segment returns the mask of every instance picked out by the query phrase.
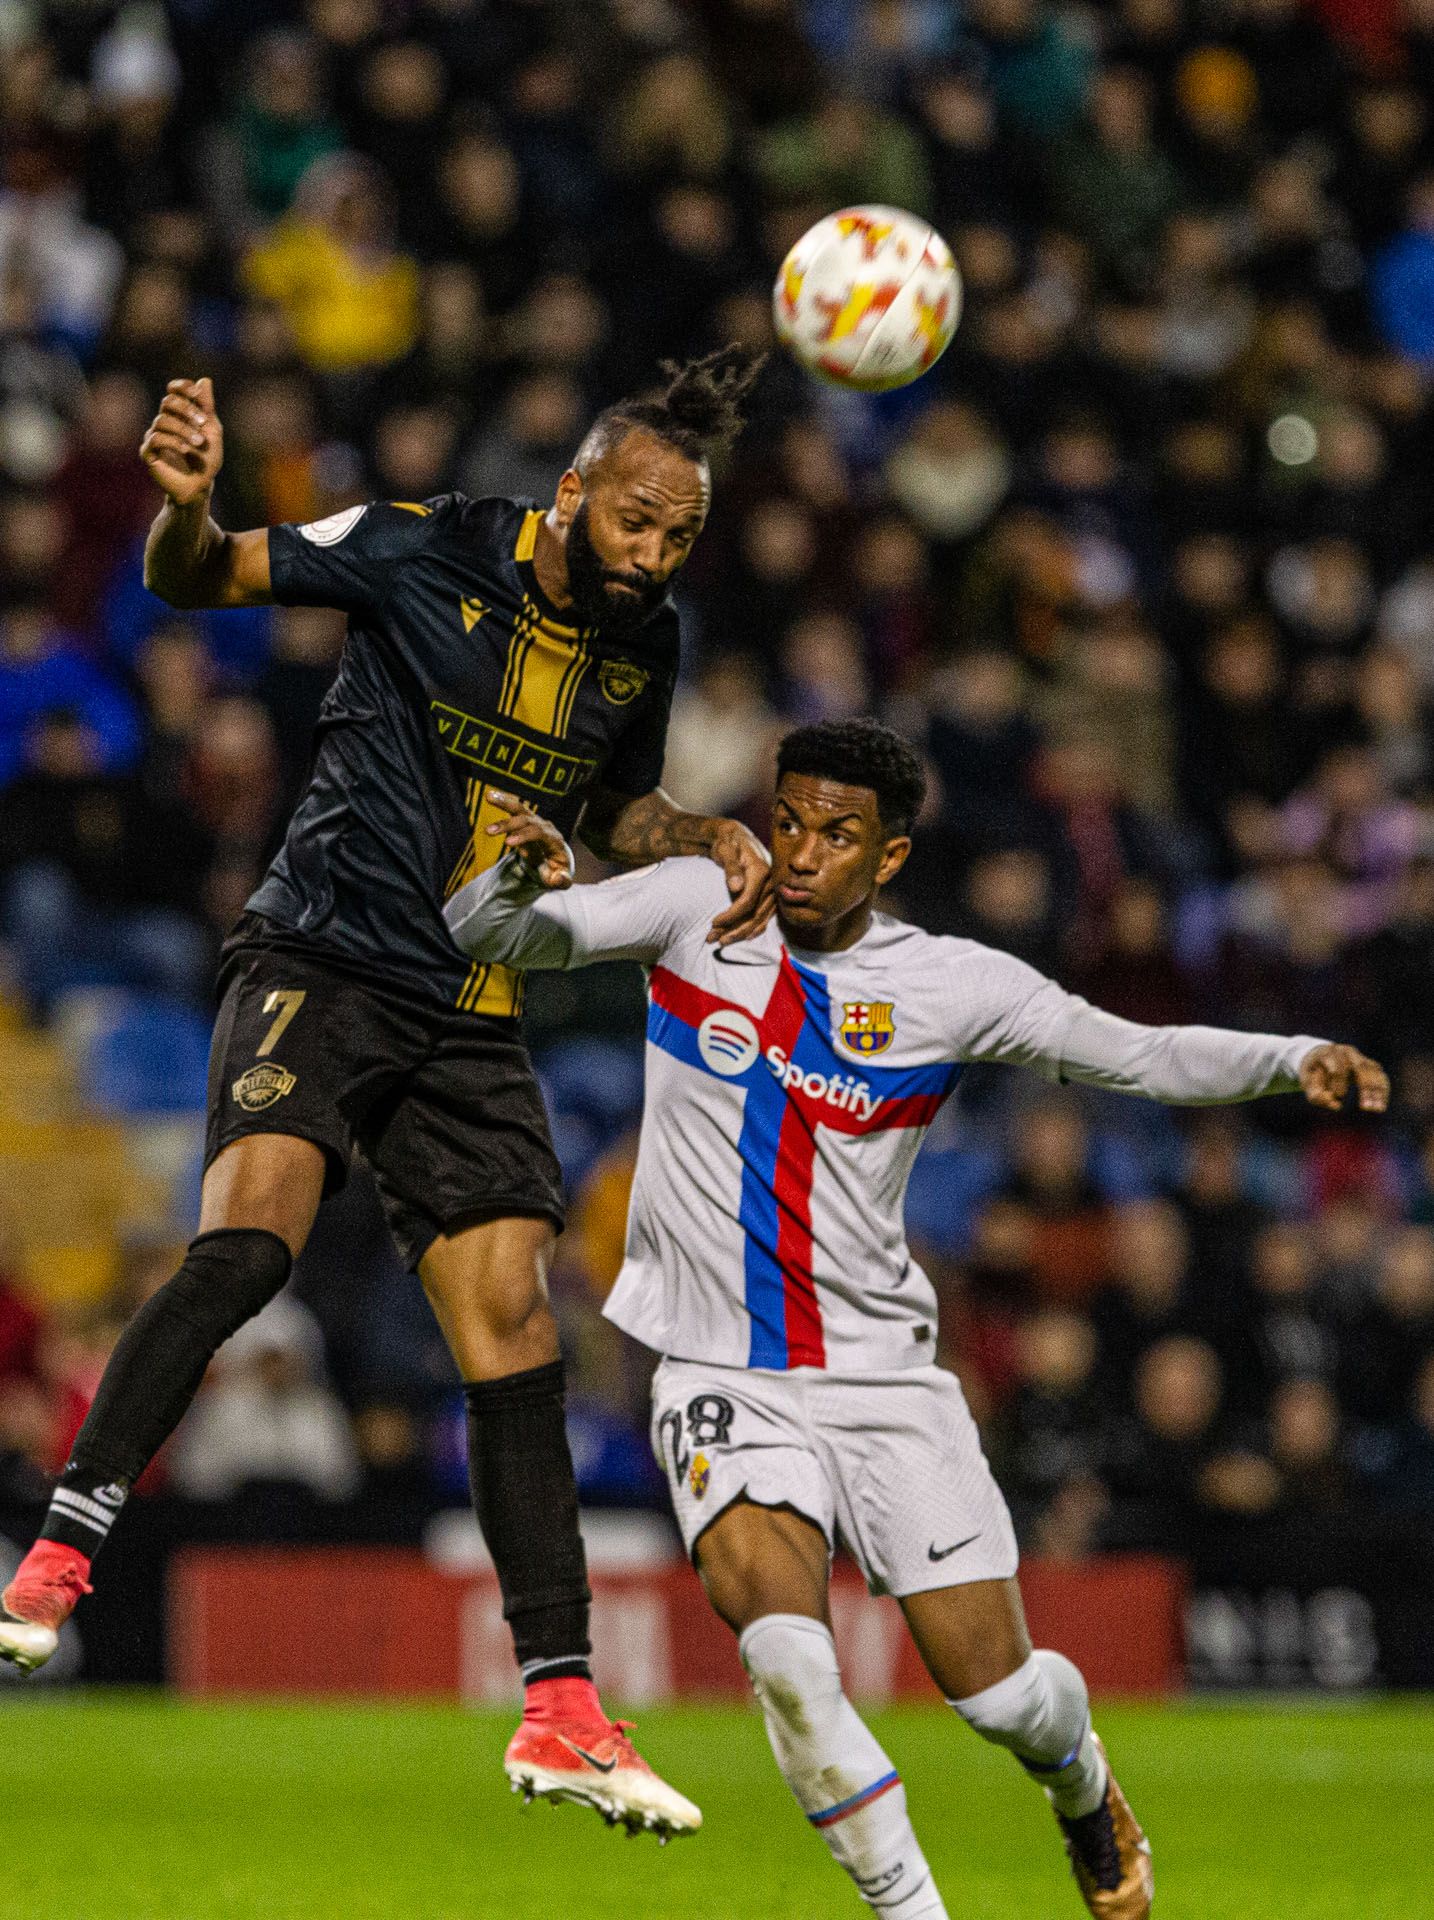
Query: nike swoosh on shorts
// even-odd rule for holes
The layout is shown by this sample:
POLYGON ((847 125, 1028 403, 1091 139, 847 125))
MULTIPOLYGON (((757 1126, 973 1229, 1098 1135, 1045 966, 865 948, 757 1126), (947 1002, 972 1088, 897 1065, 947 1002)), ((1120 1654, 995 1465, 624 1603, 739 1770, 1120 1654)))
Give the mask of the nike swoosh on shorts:
POLYGON ((979 1533, 974 1533, 950 1546, 938 1551, 933 1541, 928 1549, 928 1558, 933 1562, 940 1562, 963 1547, 971 1543, 979 1537, 979 1533))

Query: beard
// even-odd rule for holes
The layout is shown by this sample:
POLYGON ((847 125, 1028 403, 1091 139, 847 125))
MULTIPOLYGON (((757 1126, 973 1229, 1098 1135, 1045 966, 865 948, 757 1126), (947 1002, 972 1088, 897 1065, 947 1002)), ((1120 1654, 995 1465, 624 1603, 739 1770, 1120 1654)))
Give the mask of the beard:
POLYGON ((588 517, 588 501, 581 501, 569 526, 565 550, 569 587, 580 624, 611 634, 629 633, 643 624, 660 606, 666 594, 666 583, 604 565, 591 541, 588 517), (629 594, 615 589, 611 583, 620 583, 634 590, 629 594))

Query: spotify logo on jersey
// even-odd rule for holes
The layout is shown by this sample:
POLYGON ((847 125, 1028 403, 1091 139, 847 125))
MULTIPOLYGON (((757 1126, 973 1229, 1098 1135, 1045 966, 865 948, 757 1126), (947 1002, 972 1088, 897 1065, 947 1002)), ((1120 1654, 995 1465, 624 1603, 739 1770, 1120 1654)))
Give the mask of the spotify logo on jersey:
POLYGON ((702 1021, 697 1034, 698 1050, 703 1063, 713 1072, 726 1078, 743 1074, 757 1058, 760 1044, 756 1027, 750 1018, 739 1011, 723 1009, 710 1014, 702 1021))

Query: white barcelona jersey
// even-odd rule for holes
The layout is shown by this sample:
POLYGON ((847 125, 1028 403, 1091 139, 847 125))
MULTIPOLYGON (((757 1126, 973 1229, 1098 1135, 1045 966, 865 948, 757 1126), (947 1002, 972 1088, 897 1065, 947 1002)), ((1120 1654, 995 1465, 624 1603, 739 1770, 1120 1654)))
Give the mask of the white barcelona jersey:
POLYGON ((601 884, 546 894, 513 856, 457 894, 446 912, 455 940, 476 958, 533 969, 630 956, 649 968, 645 1106, 624 1263, 606 1306, 607 1316, 646 1345, 675 1358, 759 1369, 826 1368, 846 1375, 930 1364, 935 1352, 935 1291, 905 1244, 904 1191, 924 1133, 970 1061, 1007 1061, 1073 1080, 1185 1104, 1224 1102, 1297 1088, 1299 1060, 1319 1042, 1192 1027, 1148 1029, 1097 1011, 1012 956, 964 939, 938 938, 878 913, 855 946, 828 955, 788 947, 774 920, 757 939, 722 950, 706 941, 712 918, 729 902, 723 873, 707 859, 674 859, 601 884))

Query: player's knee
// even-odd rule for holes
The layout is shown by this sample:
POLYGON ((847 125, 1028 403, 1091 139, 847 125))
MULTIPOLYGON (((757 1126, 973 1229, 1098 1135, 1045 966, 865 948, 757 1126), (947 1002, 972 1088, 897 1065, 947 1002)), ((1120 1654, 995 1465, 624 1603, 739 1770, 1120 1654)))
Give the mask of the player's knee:
POLYGON ((806 1616, 770 1612, 753 1621, 739 1637, 739 1652, 754 1690, 764 1709, 796 1732, 806 1732, 813 1717, 837 1703, 843 1689, 832 1635, 824 1623, 806 1616))
POLYGON ((766 1510, 739 1499, 697 1541, 695 1555, 698 1570, 713 1609, 738 1634, 764 1615, 817 1617, 822 1611, 826 1577, 825 1548, 815 1535, 812 1543, 794 1542, 766 1510))
POLYGON ((455 1275, 425 1267, 420 1269, 420 1279, 443 1325, 466 1331, 495 1349, 526 1342, 555 1329, 545 1282, 541 1273, 520 1271, 503 1274, 489 1272, 455 1275))
POLYGON ((739 1635, 761 1616, 782 1611, 781 1596, 771 1592, 771 1571, 750 1543, 740 1537, 730 1538, 719 1530, 699 1542, 697 1553, 698 1570, 709 1601, 718 1615, 739 1635))
POLYGON ((973 1697, 951 1703, 971 1727, 985 1738, 1014 1751, 1023 1758, 1053 1767, 1062 1764, 1080 1743, 1089 1720, 1089 1694, 1079 1669, 1061 1654, 1048 1650, 1037 1650, 1011 1675, 973 1697))
POLYGON ((200 1234, 191 1244, 178 1272, 155 1297, 155 1302, 182 1316, 201 1330, 215 1349, 273 1300, 287 1282, 292 1266, 291 1250, 279 1236, 265 1229, 227 1228, 200 1234))

